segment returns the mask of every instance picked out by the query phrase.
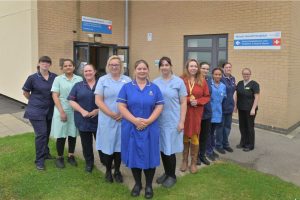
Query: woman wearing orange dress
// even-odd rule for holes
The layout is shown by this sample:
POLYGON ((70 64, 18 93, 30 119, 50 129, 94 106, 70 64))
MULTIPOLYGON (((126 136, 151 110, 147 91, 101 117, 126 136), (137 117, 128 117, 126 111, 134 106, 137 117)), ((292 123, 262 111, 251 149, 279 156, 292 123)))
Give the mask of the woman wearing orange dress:
POLYGON ((190 150, 191 160, 190 173, 197 173, 197 167, 196 165, 197 161, 197 157, 199 149, 199 138, 201 123, 202 114, 203 114, 204 105, 210 101, 209 89, 205 79, 201 75, 199 63, 195 59, 191 59, 186 62, 185 71, 182 77, 183 80, 187 89, 188 94, 187 99, 187 110, 185 123, 184 128, 184 147, 182 164, 180 170, 184 172, 187 170, 188 164, 188 159, 189 152, 190 150))

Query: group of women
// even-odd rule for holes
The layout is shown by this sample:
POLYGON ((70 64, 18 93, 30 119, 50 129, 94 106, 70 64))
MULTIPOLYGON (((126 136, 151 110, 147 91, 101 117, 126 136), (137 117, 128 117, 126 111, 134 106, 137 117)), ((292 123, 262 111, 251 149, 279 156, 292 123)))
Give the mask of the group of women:
POLYGON ((259 91, 259 84, 250 79, 251 71, 246 67, 242 72, 244 80, 235 85, 235 80, 231 73, 231 63, 225 63, 223 69, 215 67, 212 71, 212 79, 209 75, 210 67, 208 63, 199 63, 194 59, 188 60, 185 66, 183 75, 179 77, 173 74, 171 58, 162 57, 159 62, 159 68, 162 75, 150 83, 149 79, 149 64, 144 60, 138 60, 134 66, 134 80, 123 74, 123 64, 118 56, 112 56, 108 59, 106 69, 107 74, 97 79, 96 70, 93 65, 88 64, 83 67, 83 78, 74 74, 75 67, 73 61, 69 59, 64 60, 62 68, 63 74, 59 76, 49 71, 52 62, 48 56, 43 56, 39 59, 37 73, 29 76, 23 87, 24 96, 29 100, 24 117, 29 119, 35 131, 36 165, 37 170, 45 170, 45 159, 54 159, 48 148, 49 135, 53 136, 56 140, 57 157, 54 162, 58 168, 65 168, 64 151, 66 139, 68 139, 68 151, 67 162, 73 166, 77 166, 74 154, 77 134, 81 137, 82 148, 86 164, 85 168, 86 172, 92 172, 94 164, 93 143, 93 138, 96 138, 96 145, 101 161, 106 166, 105 181, 110 182, 123 182, 123 177, 120 170, 121 161, 131 170, 134 178, 135 184, 131 192, 131 196, 139 196, 142 188, 141 176, 143 171, 146 177, 145 198, 149 199, 153 197, 152 183, 156 167, 160 165, 160 155, 165 172, 155 181, 168 188, 173 186, 176 182, 176 153, 183 152, 183 158, 180 170, 185 172, 188 168, 191 173, 197 173, 197 165, 202 162, 208 165, 207 157, 213 161, 218 155, 214 149, 220 153, 232 152, 228 139, 231 127, 232 115, 237 106, 239 117, 241 140, 237 147, 249 151, 254 148, 254 121, 257 110, 259 91), (114 172, 112 175, 112 165, 114 161, 114 172), (188 163, 190 153, 191 164, 188 163))

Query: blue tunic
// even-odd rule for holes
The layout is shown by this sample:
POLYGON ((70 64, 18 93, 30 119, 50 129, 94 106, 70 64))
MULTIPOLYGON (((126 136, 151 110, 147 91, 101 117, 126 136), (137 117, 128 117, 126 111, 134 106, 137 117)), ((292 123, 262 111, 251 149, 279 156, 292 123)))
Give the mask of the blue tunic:
POLYGON ((223 114, 232 114, 234 109, 234 102, 233 95, 236 89, 236 84, 235 77, 231 76, 227 77, 223 75, 221 81, 221 82, 225 84, 226 87, 227 97, 223 102, 223 114))
MULTIPOLYGON (((90 87, 86 81, 82 81, 77 83, 76 83, 72 89, 67 99, 70 100, 77 102, 82 108, 89 112, 93 111, 93 110, 98 108, 95 102, 94 90, 95 92, 96 83, 91 89, 90 87)), ((74 111, 74 115, 75 125, 78 129, 79 131, 84 132, 96 132, 97 128, 98 120, 98 116, 92 118, 88 117, 83 117, 80 112, 76 111, 74 111)))
POLYGON ((23 91, 30 92, 30 96, 28 102, 24 115, 24 119, 25 118, 33 120, 48 120, 52 118, 53 114, 54 103, 52 97, 51 88, 54 80, 57 75, 53 73, 49 72, 49 76, 47 81, 40 73, 40 71, 29 76, 26 81, 23 87, 23 91))
POLYGON ((187 96, 187 93, 185 85, 182 79, 174 75, 172 75, 171 79, 166 81, 161 76, 153 81, 158 86, 162 93, 165 103, 163 110, 158 120, 160 128, 160 149, 165 155, 169 155, 183 151, 183 131, 179 132, 177 131, 177 127, 179 123, 180 119, 180 98, 187 96))
POLYGON ((214 123, 221 123, 222 121, 222 103, 223 101, 226 97, 226 87, 221 81, 218 87, 212 79, 211 82, 211 86, 212 90, 211 95, 211 99, 212 115, 211 122, 214 123))
MULTIPOLYGON (((96 149, 101 151, 106 154, 111 155, 115 152, 121 152, 121 123, 115 120, 100 110, 99 109, 98 119, 99 123, 98 124, 96 140, 96 149)), ((129 82, 132 80, 127 76, 121 75, 119 80, 112 79, 111 74, 106 74, 108 75, 103 76, 99 79, 95 90, 95 94, 102 96, 105 104, 112 112, 119 113, 117 105, 117 99, 119 92, 124 84, 129 82)))
MULTIPOLYGON (((156 120, 151 124, 141 131, 137 130, 134 124, 124 118, 122 121, 121 133, 121 154, 122 160, 125 165, 130 168, 138 168, 145 169, 154 168, 160 165, 159 133, 159 127, 158 120, 156 120)), ((119 94, 117 102, 119 102, 127 104, 127 108, 133 116, 148 119, 154 110, 156 105, 164 104, 164 101, 161 92, 158 87, 158 86, 150 82, 149 81, 142 91, 138 86, 135 80, 131 82, 126 84, 122 88, 119 94)))

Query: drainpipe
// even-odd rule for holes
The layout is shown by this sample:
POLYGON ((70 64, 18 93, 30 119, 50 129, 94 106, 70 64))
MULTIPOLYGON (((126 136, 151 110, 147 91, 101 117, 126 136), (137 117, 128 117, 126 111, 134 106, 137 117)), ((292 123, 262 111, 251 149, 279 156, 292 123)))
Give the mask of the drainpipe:
POLYGON ((125 0, 125 27, 124 42, 124 46, 128 46, 128 0, 125 0))

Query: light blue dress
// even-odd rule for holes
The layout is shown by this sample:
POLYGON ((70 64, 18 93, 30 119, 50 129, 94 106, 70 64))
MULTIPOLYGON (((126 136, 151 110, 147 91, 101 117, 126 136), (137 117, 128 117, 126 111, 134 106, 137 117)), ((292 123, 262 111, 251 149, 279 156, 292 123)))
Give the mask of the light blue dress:
MULTIPOLYGON (((100 110, 98 116, 98 125, 96 139, 96 149, 99 150, 108 155, 112 155, 115 152, 121 152, 121 122, 118 122, 100 110)), ((116 101, 120 90, 125 83, 131 82, 131 79, 127 76, 121 75, 119 80, 112 79, 111 74, 108 74, 103 76, 99 79, 95 90, 95 94, 102 96, 105 104, 112 112, 119 113, 117 106, 117 102, 116 101)))
POLYGON ((76 83, 81 81, 83 80, 81 76, 73 75, 72 79, 69 80, 64 74, 61 75, 56 77, 53 83, 51 90, 53 92, 59 93, 59 99, 62 106, 67 116, 67 120, 66 122, 62 122, 60 116, 60 114, 55 105, 54 110, 52 121, 51 130, 51 135, 55 138, 65 138, 68 136, 76 137, 78 135, 78 131, 75 125, 74 118, 74 111, 72 107, 70 105, 67 99, 72 88, 76 83))
POLYGON ((153 81, 160 89, 162 93, 165 103, 163 110, 159 118, 160 134, 160 151, 164 153, 165 155, 169 155, 183 151, 183 131, 179 132, 177 131, 177 127, 179 123, 180 119, 180 98, 186 96, 187 96, 187 91, 184 83, 182 79, 174 75, 172 75, 171 79, 167 81, 160 77, 159 77, 153 81))
POLYGON ((221 123, 222 121, 222 113, 223 115, 222 108, 222 104, 223 100, 227 97, 226 94, 226 86, 221 81, 219 85, 216 85, 213 79, 211 79, 211 86, 212 90, 211 95, 211 101, 212 115, 211 122, 214 123, 221 123))

